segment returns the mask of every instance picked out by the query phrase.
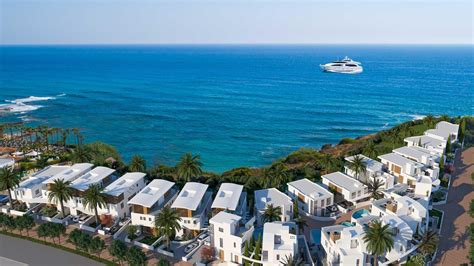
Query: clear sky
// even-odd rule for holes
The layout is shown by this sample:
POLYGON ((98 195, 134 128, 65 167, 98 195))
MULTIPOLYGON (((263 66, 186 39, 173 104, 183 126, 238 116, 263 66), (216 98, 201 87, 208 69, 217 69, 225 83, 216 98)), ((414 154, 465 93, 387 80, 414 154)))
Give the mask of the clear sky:
POLYGON ((274 43, 294 43, 298 44, 317 43, 398 43, 473 44, 473 0, 299 0, 123 0, 119 1, 107 0, 0 0, 0 38, 2 44, 169 44, 274 43))

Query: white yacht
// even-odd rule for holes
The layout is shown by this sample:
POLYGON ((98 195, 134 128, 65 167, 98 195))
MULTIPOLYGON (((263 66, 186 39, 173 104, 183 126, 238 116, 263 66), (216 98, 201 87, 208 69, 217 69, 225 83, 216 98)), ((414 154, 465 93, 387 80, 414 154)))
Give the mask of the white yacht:
POLYGON ((320 65, 323 71, 327 72, 340 73, 351 74, 355 74, 363 72, 363 67, 362 67, 360 62, 354 61, 348 57, 346 56, 343 60, 337 61, 336 61, 322 65, 320 65))

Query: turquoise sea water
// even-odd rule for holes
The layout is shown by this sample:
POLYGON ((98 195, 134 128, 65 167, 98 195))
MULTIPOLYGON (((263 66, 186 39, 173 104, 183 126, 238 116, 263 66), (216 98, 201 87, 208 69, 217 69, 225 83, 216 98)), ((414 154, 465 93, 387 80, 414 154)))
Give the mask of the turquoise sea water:
POLYGON ((48 124, 55 127, 80 127, 88 140, 100 140, 115 145, 127 160, 134 154, 144 155, 150 165, 155 162, 174 164, 184 152, 201 154, 206 170, 222 171, 239 166, 259 166, 264 165, 301 147, 319 147, 326 143, 335 143, 344 137, 354 137, 374 132, 429 113, 437 114, 464 115, 473 113, 473 82, 474 74, 472 46, 46 46, 24 46, 10 47, 0 46, 0 101, 17 100, 3 103, 14 107, 13 112, 1 113, 0 122, 21 120, 34 124, 48 124), (320 72, 319 65, 340 58, 346 55, 363 63, 364 73, 357 75, 329 74, 320 72), (50 97, 48 101, 25 100, 28 96, 50 97))

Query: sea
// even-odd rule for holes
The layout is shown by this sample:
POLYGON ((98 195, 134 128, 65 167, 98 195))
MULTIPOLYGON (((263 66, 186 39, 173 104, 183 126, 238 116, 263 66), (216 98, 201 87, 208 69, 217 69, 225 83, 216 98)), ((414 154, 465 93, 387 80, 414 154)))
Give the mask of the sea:
POLYGON ((402 122, 420 118, 428 114, 457 116, 473 114, 474 82, 473 46, 347 45, 161 45, 112 46, 101 45, 97 46, 0 46, 0 110, 0 123, 22 121, 29 125, 48 125, 52 127, 80 128, 88 142, 101 141, 115 145, 126 162, 135 154, 142 155, 150 166, 156 164, 174 165, 184 153, 200 154, 205 170, 219 172, 242 166, 256 167, 263 166, 302 147, 319 148, 326 143, 335 144, 342 138, 360 136, 386 129, 402 122), (346 55, 363 64, 364 72, 356 75, 323 73, 318 65, 340 59, 346 55))

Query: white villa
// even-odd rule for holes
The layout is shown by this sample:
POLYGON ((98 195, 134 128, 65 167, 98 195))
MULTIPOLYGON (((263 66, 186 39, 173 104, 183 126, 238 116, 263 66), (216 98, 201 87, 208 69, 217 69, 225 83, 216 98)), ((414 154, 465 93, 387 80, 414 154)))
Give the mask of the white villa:
POLYGON ((429 150, 435 152, 440 156, 444 153, 446 146, 446 141, 426 135, 422 135, 420 136, 416 136, 408 137, 404 139, 408 147, 414 146, 418 146, 429 150))
POLYGON ((100 166, 95 168, 74 180, 71 184, 72 189, 73 187, 74 194, 73 198, 67 203, 67 207, 69 207, 71 215, 78 215, 81 213, 92 215, 93 211, 83 205, 83 201, 82 196, 91 184, 100 184, 101 187, 104 187, 112 182, 115 178, 115 170, 110 168, 100 166))
POLYGON ((175 183, 166 180, 156 179, 151 182, 128 202, 132 209, 131 215, 131 223, 134 225, 141 226, 141 229, 149 232, 153 232, 155 216, 166 206, 170 206, 176 197, 178 191, 174 187, 175 183))
POLYGON ((50 190, 56 180, 62 180, 65 182, 71 182, 88 172, 93 168, 93 164, 87 163, 77 163, 55 175, 44 181, 43 182, 43 189, 42 193, 44 198, 47 198, 50 190))
POLYGON ((11 167, 13 167, 15 163, 15 160, 12 158, 0 158, 0 168, 11 167))
POLYGON ((284 265, 283 262, 286 258, 290 256, 295 257, 298 253, 298 240, 296 234, 291 232, 290 225, 285 223, 277 222, 273 222, 271 223, 265 223, 263 228, 262 247, 262 257, 261 257, 263 265, 284 265))
POLYGON ((253 224, 254 220, 249 221, 247 224, 244 224, 242 218, 239 216, 225 211, 221 211, 209 220, 210 225, 209 230, 211 238, 211 247, 216 248, 216 255, 221 261, 230 262, 238 264, 243 264, 242 256, 246 241, 250 241, 254 231, 253 224))
POLYGON ((180 222, 182 229, 176 234, 179 236, 189 232, 196 236, 201 230, 205 229, 205 224, 207 221, 207 214, 210 210, 210 206, 213 192, 207 191, 209 185, 193 182, 187 182, 173 203, 171 207, 175 209, 179 212, 182 219, 180 222))
POLYGON ((287 195, 283 193, 275 188, 270 188, 268 189, 258 190, 254 192, 255 197, 255 201, 256 219, 259 224, 262 224, 262 215, 268 205, 272 205, 275 207, 281 207, 282 214, 281 219, 282 222, 290 221, 292 217, 293 213, 293 203, 291 198, 287 195))
POLYGON ((49 166, 35 173, 30 176, 26 180, 22 181, 12 194, 12 198, 24 203, 29 207, 30 207, 32 203, 47 203, 47 198, 43 197, 42 191, 47 188, 43 182, 56 175, 70 168, 69 166, 60 166, 52 165, 54 166, 49 166))
POLYGON ((436 126, 435 129, 430 129, 424 132, 425 135, 438 139, 445 141, 447 141, 450 136, 452 142, 454 143, 458 139, 459 125, 444 121, 440 121, 436 126))
POLYGON ((212 212, 214 215, 224 210, 235 214, 244 217, 247 211, 247 193, 243 191, 243 186, 241 185, 230 183, 222 183, 211 206, 212 212))
POLYGON ((340 172, 336 172, 328 174, 322 176, 322 180, 323 184, 329 188, 334 190, 338 193, 343 195, 344 199, 350 202, 354 203, 358 201, 368 197, 368 187, 356 179, 352 178, 345 174, 340 172))
POLYGON ((330 206, 334 203, 333 194, 326 189, 315 183, 305 178, 288 183, 288 195, 294 199, 292 200, 297 200, 300 202, 299 206, 302 211, 310 215, 319 216, 325 216, 326 212, 326 207, 330 206))
POLYGON ((139 172, 130 172, 132 173, 127 173, 122 176, 109 185, 102 191, 105 196, 105 200, 107 207, 103 209, 99 209, 99 213, 110 215, 113 217, 117 217, 124 218, 129 216, 132 208, 128 206, 128 201, 134 196, 141 190, 145 187, 145 178, 146 174, 139 172))
POLYGON ((384 172, 384 165, 378 161, 372 159, 368 157, 361 154, 357 154, 359 155, 350 156, 345 158, 345 160, 349 163, 344 166, 345 174, 352 177, 362 181, 367 183, 369 179, 373 179, 374 177, 381 176, 384 172), (356 177, 356 173, 352 170, 350 168, 349 164, 352 163, 355 156, 358 156, 362 158, 366 166, 366 170, 365 173, 359 173, 359 177, 356 177))

